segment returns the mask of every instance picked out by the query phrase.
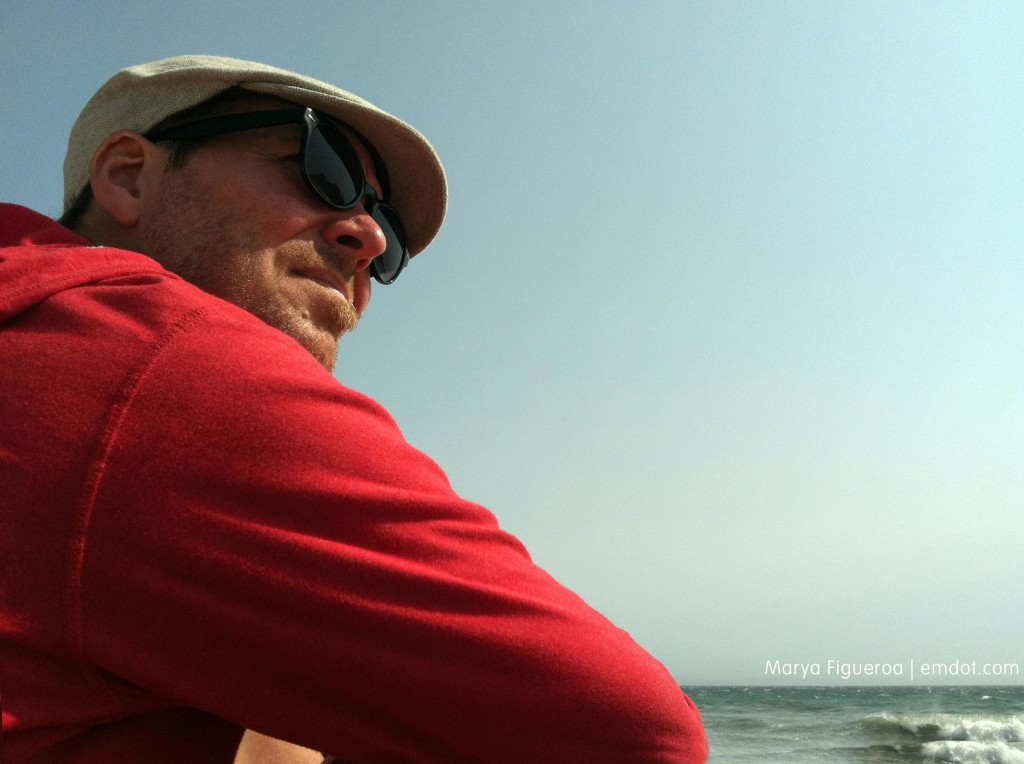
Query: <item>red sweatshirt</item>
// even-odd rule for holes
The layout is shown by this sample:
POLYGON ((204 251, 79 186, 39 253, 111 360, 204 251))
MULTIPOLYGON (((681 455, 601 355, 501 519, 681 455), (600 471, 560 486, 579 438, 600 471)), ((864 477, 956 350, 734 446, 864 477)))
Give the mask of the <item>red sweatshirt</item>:
POLYGON ((708 750, 698 711, 662 666, 620 630, 533 564, 520 542, 501 530, 490 512, 457 496, 436 464, 406 443, 390 416, 377 403, 340 384, 293 340, 242 310, 199 290, 138 253, 95 247, 52 221, 23 208, 0 204, 0 675, 4 762, 230 762, 244 727, 357 762, 703 762, 708 750))

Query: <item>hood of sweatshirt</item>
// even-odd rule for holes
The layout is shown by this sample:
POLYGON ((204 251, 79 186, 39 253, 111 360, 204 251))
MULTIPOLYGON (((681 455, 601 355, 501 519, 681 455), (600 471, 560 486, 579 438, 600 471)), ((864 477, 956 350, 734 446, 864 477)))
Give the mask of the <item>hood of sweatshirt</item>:
POLYGON ((23 207, 9 204, 0 204, 0 325, 9 321, 60 291, 118 276, 149 271, 174 278, 171 274, 150 258, 138 253, 106 247, 98 247, 49 218, 23 207))

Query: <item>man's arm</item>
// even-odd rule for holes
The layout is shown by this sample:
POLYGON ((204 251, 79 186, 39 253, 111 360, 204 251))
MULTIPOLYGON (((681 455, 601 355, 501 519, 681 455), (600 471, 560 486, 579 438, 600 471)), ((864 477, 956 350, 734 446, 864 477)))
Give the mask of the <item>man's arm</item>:
POLYGON ((248 730, 243 737, 235 758, 233 764, 334 764, 334 757, 326 757, 322 754, 309 749, 248 730))
POLYGON ((502 531, 488 511, 455 495, 437 465, 407 444, 380 406, 337 383, 294 343, 227 322, 185 333, 146 368, 110 439, 96 487, 81 576, 78 626, 84 654, 104 669, 165 698, 197 707, 233 722, 354 761, 626 761, 703 762, 707 748, 698 713, 665 669, 627 636, 533 564, 520 542, 502 531))

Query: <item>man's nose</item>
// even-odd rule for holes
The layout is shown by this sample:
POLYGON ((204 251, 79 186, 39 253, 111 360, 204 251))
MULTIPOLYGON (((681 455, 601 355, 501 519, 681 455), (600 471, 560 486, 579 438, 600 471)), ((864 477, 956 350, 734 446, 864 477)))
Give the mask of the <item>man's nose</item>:
POLYGON ((383 253, 387 247, 386 235, 367 210, 363 202, 351 210, 339 211, 327 225, 324 235, 327 242, 333 244, 352 266, 355 272, 368 268, 373 259, 383 253))

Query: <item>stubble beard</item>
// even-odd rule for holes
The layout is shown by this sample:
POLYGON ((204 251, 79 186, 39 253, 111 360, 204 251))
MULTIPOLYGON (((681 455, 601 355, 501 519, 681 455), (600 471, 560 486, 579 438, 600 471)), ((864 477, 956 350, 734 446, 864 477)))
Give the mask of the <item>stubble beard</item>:
MULTIPOLYGON (((299 342, 327 371, 333 371, 337 361, 338 342, 343 335, 355 329, 360 316, 347 300, 330 301, 318 307, 316 328, 306 309, 298 316, 294 306, 289 305, 280 291, 268 294, 269 278, 260 268, 269 267, 259 243, 238 233, 237 216, 222 216, 199 201, 205 194, 180 177, 165 185, 163 202, 143 234, 139 251, 156 260, 169 270, 204 291, 231 302, 299 342)), ((326 261, 334 259, 317 254, 326 261)))

